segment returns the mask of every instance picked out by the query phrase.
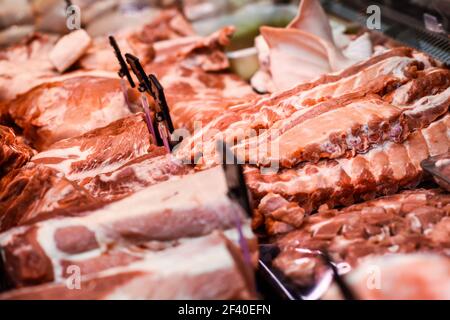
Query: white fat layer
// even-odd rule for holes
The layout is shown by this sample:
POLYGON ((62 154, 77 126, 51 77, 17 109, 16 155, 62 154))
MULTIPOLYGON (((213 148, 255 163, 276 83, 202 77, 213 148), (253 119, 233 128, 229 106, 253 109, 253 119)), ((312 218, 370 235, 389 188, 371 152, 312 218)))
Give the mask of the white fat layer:
POLYGON ((122 272, 126 273, 136 271, 144 272, 145 276, 139 276, 135 279, 131 278, 129 282, 116 289, 107 296, 106 299, 134 299, 140 297, 151 298, 175 298, 173 299, 192 298, 189 294, 190 290, 184 290, 184 285, 189 286, 192 280, 196 282, 196 277, 201 275, 222 273, 231 271, 238 273, 236 264, 225 243, 212 236, 190 241, 177 247, 149 254, 147 258, 143 261, 137 262, 127 266, 107 270, 101 273, 100 276, 112 276, 122 272), (175 291, 171 290, 167 291, 160 288, 156 290, 151 284, 165 283, 166 280, 183 277, 183 281, 175 291), (143 287, 142 283, 146 283, 143 287))
POLYGON ((200 207, 212 209, 216 208, 233 207, 232 203, 226 195, 227 187, 224 175, 221 166, 186 176, 178 180, 164 182, 144 189, 122 200, 113 203, 92 212, 85 216, 69 218, 48 220, 38 223, 37 240, 46 255, 52 259, 53 266, 56 274, 61 274, 59 261, 70 258, 74 256, 57 249, 54 237, 56 229, 72 226, 83 226, 94 232, 98 242, 101 248, 81 254, 78 258, 85 259, 99 254, 98 250, 104 251, 107 245, 113 241, 108 234, 112 225, 128 219, 138 219, 143 216, 157 215, 165 211, 177 212, 177 210, 186 211, 194 211, 200 207))
POLYGON ((405 115, 413 115, 420 114, 426 112, 426 110, 433 108, 435 106, 441 105, 443 104, 450 99, 450 87, 444 91, 438 94, 430 96, 426 96, 416 101, 411 108, 412 109, 407 111, 406 110, 405 115))
POLYGON ((65 174, 69 178, 72 171, 72 163, 80 161, 84 161, 92 154, 94 150, 93 148, 89 148, 82 151, 79 146, 74 146, 72 147, 64 148, 60 149, 56 148, 41 152, 34 156, 31 161, 48 158, 54 158, 61 159, 61 161, 56 163, 45 163, 46 166, 57 170, 65 174))

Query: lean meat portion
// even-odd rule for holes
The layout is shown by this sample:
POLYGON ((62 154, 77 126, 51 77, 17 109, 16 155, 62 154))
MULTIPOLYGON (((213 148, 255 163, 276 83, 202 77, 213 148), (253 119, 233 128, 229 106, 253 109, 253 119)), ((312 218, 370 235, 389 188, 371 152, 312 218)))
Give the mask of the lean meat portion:
POLYGON ((143 256, 141 260, 81 277, 80 290, 70 290, 76 284, 68 281, 53 283, 11 291, 0 295, 0 299, 248 299, 255 298, 252 280, 249 276, 250 271, 242 259, 239 250, 220 234, 214 234, 207 237, 190 240, 175 247, 156 252, 135 253, 143 256))
MULTIPOLYGON (((119 31, 114 35, 117 42, 123 53, 131 53, 139 57, 143 64, 149 63, 155 56, 153 44, 162 41, 187 37, 197 38, 191 26, 177 10, 164 10, 148 23, 141 27, 119 31)), ((107 37, 95 37, 93 44, 79 62, 80 68, 88 70, 104 70, 117 71, 118 67, 116 58, 112 50, 107 37)))
POLYGON ((324 76, 313 82, 302 84, 293 89, 229 108, 200 130, 196 131, 190 139, 186 139, 176 152, 179 157, 193 160, 199 152, 203 155, 202 161, 207 164, 214 163, 217 140, 223 140, 231 145, 245 143, 245 139, 268 131, 276 124, 284 120, 288 121, 293 115, 311 112, 314 113, 315 106, 319 104, 333 106, 333 101, 346 96, 348 100, 362 98, 371 94, 385 95, 400 85, 407 82, 417 75, 418 69, 423 69, 423 63, 412 58, 412 50, 405 48, 397 48, 372 57, 368 60, 353 66, 337 74, 324 76))
POLYGON ((291 169, 282 169, 277 172, 263 175, 259 168, 248 166, 245 173, 247 184, 255 198, 260 200, 258 210, 265 218, 269 233, 278 233, 288 231, 302 224, 302 215, 293 215, 283 214, 285 210, 274 210, 283 209, 288 203, 290 208, 297 203, 297 211, 303 214, 312 212, 324 204, 333 207, 341 205, 346 206, 358 201, 370 199, 378 195, 394 194, 398 189, 416 186, 421 181, 423 173, 419 163, 424 159, 447 152, 450 146, 450 118, 448 114, 442 118, 434 122, 427 128, 413 132, 404 143, 387 142, 363 154, 359 154, 351 158, 343 158, 332 160, 323 160, 316 163, 307 162, 291 169))
POLYGON ((44 150, 54 143, 60 140, 77 136, 96 128, 103 127, 114 121, 129 115, 134 111, 138 110, 137 99, 137 94, 135 90, 128 89, 126 99, 118 77, 113 78, 89 76, 80 76, 59 81, 44 83, 19 96, 8 104, 9 114, 12 120, 24 130, 24 136, 39 150, 44 150))
MULTIPOLYGON (((366 260, 361 265, 345 277, 346 281, 353 289, 360 299, 377 300, 450 300, 450 258, 426 253, 419 253, 417 254, 409 254, 378 256, 366 260)), ((325 295, 323 299, 340 299, 342 298, 336 286, 332 286, 325 295)))
POLYGON ((34 284, 52 280, 54 273, 59 274, 61 260, 72 255, 82 254, 86 256, 105 252, 114 245, 139 244, 150 241, 170 241, 182 238, 206 235, 217 229, 222 230, 233 228, 239 220, 244 221, 244 214, 238 204, 230 200, 227 195, 228 190, 222 168, 218 167, 193 174, 187 175, 180 179, 164 182, 148 187, 121 200, 93 209, 78 213, 76 217, 69 217, 48 219, 28 225, 11 229, 0 235, 1 251, 8 277, 15 286, 34 284))
POLYGON ((144 155, 150 153, 155 155, 161 155, 166 153, 165 148, 155 146, 150 143, 151 137, 148 130, 142 113, 138 113, 115 121, 105 127, 96 129, 79 136, 59 141, 32 158, 32 162, 53 168, 64 174, 66 178, 72 181, 78 181, 104 173, 114 171, 130 161, 144 155))
POLYGON ((326 271, 323 260, 319 256, 321 250, 325 250, 345 273, 358 266, 366 257, 389 254, 399 254, 419 252, 433 252, 450 257, 449 245, 450 209, 450 195, 438 189, 417 189, 369 201, 337 210, 324 209, 313 215, 307 217, 299 228, 281 237, 276 238, 274 242, 280 247, 281 252, 274 261, 274 265, 297 283, 303 286, 311 285, 322 278, 326 271))
POLYGON ((21 138, 16 136, 11 128, 4 126, 0 126, 0 179, 6 174, 12 170, 21 167, 31 159, 35 152, 31 148, 27 146, 21 138))
MULTIPOLYGON (((124 246, 113 246, 107 249, 103 252, 98 250, 95 252, 91 252, 87 255, 79 254, 68 255, 61 257, 59 261, 55 261, 56 267, 52 276, 54 282, 58 282, 71 277, 70 271, 74 266, 79 268, 81 275, 85 275, 94 274, 107 269, 119 266, 124 266, 130 263, 140 261, 145 259, 148 253, 164 250, 178 246, 195 239, 190 237, 167 241, 154 241, 137 244, 139 245, 128 244, 124 246)), ((241 245, 241 231, 243 239, 247 242, 250 255, 250 261, 253 265, 257 264, 258 249, 257 240, 250 227, 250 223, 245 223, 240 230, 233 228, 221 231, 226 238, 237 246, 241 245)), ((212 234, 219 232, 215 231, 212 234)), ((209 237, 210 235, 204 236, 209 237)))

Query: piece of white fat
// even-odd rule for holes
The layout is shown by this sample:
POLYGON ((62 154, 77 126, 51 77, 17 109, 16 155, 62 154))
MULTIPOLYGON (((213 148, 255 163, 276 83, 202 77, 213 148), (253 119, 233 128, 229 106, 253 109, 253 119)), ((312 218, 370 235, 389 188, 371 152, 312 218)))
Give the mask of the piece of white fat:
POLYGON ((63 72, 76 62, 86 51, 90 45, 92 40, 88 33, 84 29, 79 29, 68 34, 64 36, 56 43, 54 47, 49 54, 49 58, 51 62, 59 72, 63 72))

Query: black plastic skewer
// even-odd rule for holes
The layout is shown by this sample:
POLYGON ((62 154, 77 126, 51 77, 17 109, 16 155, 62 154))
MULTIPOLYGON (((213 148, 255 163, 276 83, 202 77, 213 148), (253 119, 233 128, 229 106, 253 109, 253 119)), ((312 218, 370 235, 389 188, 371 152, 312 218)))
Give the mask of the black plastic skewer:
POLYGON ((152 96, 155 102, 156 108, 155 116, 153 122, 153 127, 156 129, 155 132, 158 145, 162 146, 163 145, 167 147, 169 152, 173 149, 174 145, 170 138, 170 137, 174 130, 173 122, 172 122, 169 109, 166 100, 162 86, 154 75, 147 76, 138 58, 126 52, 125 58, 131 69, 136 76, 139 82, 138 89, 141 92, 147 92, 152 96))
POLYGON ((135 84, 127 65, 123 57, 120 49, 114 37, 113 36, 109 36, 109 40, 110 44, 113 48, 115 53, 115 55, 119 63, 120 67, 118 74, 120 78, 126 77, 132 88, 134 88, 135 84))

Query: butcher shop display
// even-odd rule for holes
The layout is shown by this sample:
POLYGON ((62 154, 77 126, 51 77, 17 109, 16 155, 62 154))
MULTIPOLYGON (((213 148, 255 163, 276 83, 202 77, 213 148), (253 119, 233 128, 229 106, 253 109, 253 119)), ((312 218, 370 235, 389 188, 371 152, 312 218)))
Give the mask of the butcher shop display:
POLYGON ((445 0, 431 6, 424 1, 407 1, 411 7, 401 12, 389 1, 215 1, 107 1, 0 1, 0 300, 221 299, 285 299, 289 300, 364 299, 450 299, 450 9, 445 0), (382 21, 369 14, 368 6, 380 8, 382 21))

